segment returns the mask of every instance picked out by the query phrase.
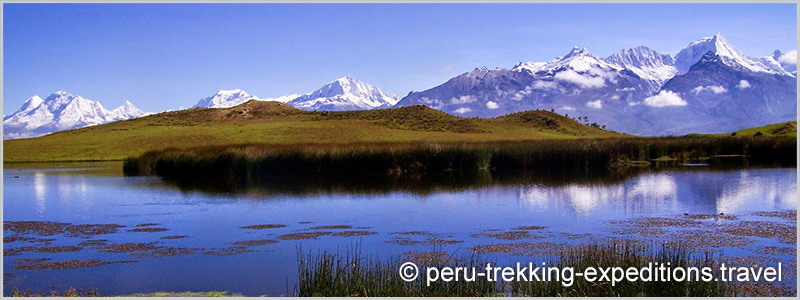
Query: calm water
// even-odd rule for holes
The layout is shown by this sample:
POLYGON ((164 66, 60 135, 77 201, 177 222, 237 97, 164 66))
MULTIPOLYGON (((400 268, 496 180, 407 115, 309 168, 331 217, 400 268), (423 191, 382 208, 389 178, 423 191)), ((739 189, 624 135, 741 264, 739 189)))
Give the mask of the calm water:
MULTIPOLYGON (((476 245, 513 242, 474 235, 489 230, 534 225, 547 226, 545 237, 536 241, 568 242, 565 234, 590 234, 598 236, 614 236, 612 221, 649 217, 676 217, 687 213, 736 215, 742 220, 759 220, 764 218, 750 215, 755 212, 797 210, 797 169, 753 169, 718 171, 689 168, 640 174, 607 182, 581 181, 552 183, 518 180, 511 184, 483 184, 473 187, 417 192, 402 189, 367 193, 333 189, 304 193, 286 193, 255 190, 239 193, 215 193, 181 189, 153 177, 122 177, 120 163, 51 165, 6 165, 3 174, 3 208, 5 221, 52 221, 79 224, 118 224, 128 226, 115 233, 95 236, 90 239, 107 239, 109 243, 156 242, 163 246, 211 249, 227 248, 237 241, 269 239, 278 243, 247 248, 256 251, 227 256, 197 254, 163 257, 131 257, 129 253, 101 253, 88 246, 77 252, 51 253, 24 252, 16 256, 4 256, 5 294, 13 287, 38 290, 98 287, 101 294, 123 294, 159 291, 227 291, 246 295, 285 294, 293 288, 298 250, 344 250, 359 244, 364 254, 398 257, 409 251, 430 251, 431 245, 401 245, 390 242, 399 237, 397 232, 420 231, 463 242, 445 246, 445 251, 466 254, 476 245), (135 259, 139 262, 70 269, 18 270, 14 261, 21 258, 51 258, 55 261, 96 258, 108 261, 135 259), (371 231, 378 234, 353 237, 329 235, 309 240, 280 240, 279 235, 313 231, 312 226, 349 225, 355 230, 371 231), (155 223, 169 230, 161 232, 127 232, 139 223, 155 223), (286 228, 251 230, 240 227, 255 224, 285 224, 286 228), (185 239, 161 240, 167 235, 187 235, 185 239)), ((744 247, 723 250, 726 255, 751 255, 765 245, 796 248, 794 244, 782 244, 772 239, 754 238, 754 243, 744 247)), ((75 245, 87 238, 54 235, 51 246, 75 245)), ((23 241, 4 243, 5 249, 33 245, 23 241)), ((792 254, 777 257, 791 263, 796 262, 792 254)), ((500 261, 513 261, 517 258, 497 256, 500 261)))

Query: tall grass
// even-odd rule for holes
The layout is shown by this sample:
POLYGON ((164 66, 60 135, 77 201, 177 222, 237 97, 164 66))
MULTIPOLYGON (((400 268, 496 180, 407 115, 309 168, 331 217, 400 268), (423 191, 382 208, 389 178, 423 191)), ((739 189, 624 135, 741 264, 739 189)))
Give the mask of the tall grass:
MULTIPOLYGON (((490 261, 473 256, 460 259, 448 259, 425 265, 419 264, 419 276, 415 281, 407 282, 400 277, 399 270, 402 261, 391 259, 384 261, 364 256, 358 251, 351 251, 344 255, 328 252, 299 254, 297 286, 295 292, 299 296, 505 296, 684 296, 727 296, 736 294, 731 283, 694 281, 622 281, 613 286, 608 282, 587 282, 581 277, 575 276, 572 286, 565 286, 559 281, 504 282, 500 280, 491 282, 479 277, 473 283, 462 280, 445 282, 439 279, 428 286, 425 267, 476 268, 479 272, 490 261)), ((719 277, 718 271, 719 256, 711 253, 692 255, 683 246, 672 244, 646 246, 629 242, 577 246, 565 249, 556 257, 549 258, 548 267, 570 267, 580 273, 588 267, 631 267, 642 268, 651 262, 668 263, 673 267, 712 267, 715 276, 719 277)))
POLYGON ((168 179, 199 184, 211 184, 230 188, 274 181, 314 181, 320 178, 336 178, 369 184, 378 183, 388 178, 411 180, 435 180, 446 178, 456 171, 465 176, 479 175, 488 170, 494 171, 528 169, 583 169, 606 170, 610 168, 625 168, 633 162, 646 162, 667 158, 679 161, 687 161, 723 155, 743 155, 747 164, 778 166, 796 166, 796 139, 783 137, 681 137, 677 138, 635 138, 613 139, 557 140, 485 143, 446 143, 367 144, 286 146, 250 145, 161 150, 148 152, 138 157, 129 157, 124 161, 123 170, 127 176, 157 175, 168 179))

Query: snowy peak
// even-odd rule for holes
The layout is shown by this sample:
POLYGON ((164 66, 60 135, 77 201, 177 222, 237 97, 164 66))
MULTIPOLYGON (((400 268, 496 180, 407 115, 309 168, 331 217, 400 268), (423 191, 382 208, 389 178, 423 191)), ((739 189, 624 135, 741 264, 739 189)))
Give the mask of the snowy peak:
POLYGON ((582 56, 590 56, 591 54, 585 47, 581 48, 577 46, 573 46, 572 50, 563 58, 566 59, 571 57, 582 56))
POLYGON ((762 63, 756 60, 747 57, 734 47, 718 32, 715 36, 700 39, 689 44, 688 47, 680 51, 675 57, 675 65, 678 75, 684 74, 708 52, 719 55, 726 64, 730 66, 739 66, 753 72, 775 73, 762 63))
POLYGON ((644 46, 638 46, 630 49, 623 49, 606 58, 607 61, 623 67, 650 68, 666 65, 670 65, 674 64, 675 60, 670 54, 662 54, 657 51, 644 46))
POLYGON ((134 106, 130 101, 126 100, 124 104, 114 109, 110 112, 112 116, 115 120, 123 120, 135 118, 140 117, 146 115, 146 114, 134 106))
POLYGON ((393 106, 399 101, 395 95, 390 93, 386 93, 374 86, 360 81, 348 76, 344 76, 329 83, 315 91, 301 96, 286 103, 298 108, 308 110, 349 110, 370 109, 393 106))
POLYGON ((609 62, 616 65, 621 68, 627 69, 634 73, 641 78, 650 81, 653 87, 657 89, 667 80, 672 77, 678 72, 674 66, 675 60, 670 54, 662 54, 657 51, 648 48, 644 46, 639 46, 633 48, 620 50, 605 59, 609 62))
POLYGON ((34 95, 25 101, 19 111, 22 112, 26 112, 34 109, 43 103, 44 101, 40 96, 36 95, 34 95))
POLYGON ((295 99, 301 95, 298 94, 288 94, 290 95, 286 95, 272 98, 267 98, 259 99, 257 100, 264 101, 274 101, 284 103, 286 103, 290 101, 295 99))
POLYGON ((250 95, 244 91, 240 89, 234 89, 230 90, 218 90, 214 95, 202 99, 193 107, 214 108, 226 108, 236 106, 254 98, 257 99, 257 97, 250 95))
POLYGON ((43 99, 38 96, 34 96, 26 100, 18 111, 4 118, 3 124, 4 128, 4 139, 33 137, 63 130, 73 129, 115 121, 140 117, 146 115, 128 101, 123 105, 111 111, 106 110, 99 102, 86 99, 80 96, 73 95, 65 91, 58 91, 43 99))
MULTIPOLYGON (((793 50, 785 53, 779 50, 775 50, 772 56, 769 56, 762 58, 762 63, 764 59, 770 60, 770 62, 774 60, 774 63, 776 63, 784 70, 788 73, 796 77, 797 65, 797 51, 793 50)), ((768 67, 772 68, 772 66, 767 65, 768 67)))
POLYGON ((570 70, 581 73, 591 71, 592 69, 599 68, 605 70, 619 70, 620 68, 607 62, 600 58, 593 55, 585 48, 573 47, 568 54, 562 57, 558 57, 550 62, 535 62, 519 63, 512 68, 513 71, 521 71, 526 70, 534 74, 541 72, 545 72, 551 74, 565 70, 570 70))

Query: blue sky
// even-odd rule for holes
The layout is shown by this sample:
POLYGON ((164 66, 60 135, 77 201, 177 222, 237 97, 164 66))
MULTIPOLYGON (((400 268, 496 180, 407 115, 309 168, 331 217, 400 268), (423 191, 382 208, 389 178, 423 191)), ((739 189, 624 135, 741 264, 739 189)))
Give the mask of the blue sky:
POLYGON ((26 98, 36 94, 44 97, 57 90, 65 90, 102 103, 109 110, 129 100, 142 110, 155 112, 191 106, 220 89, 240 88, 258 97, 273 97, 286 94, 310 92, 337 78, 348 75, 401 96, 436 86, 459 74, 482 66, 511 68, 517 61, 547 61, 569 52, 572 46, 586 47, 594 54, 604 57, 620 49, 643 45, 673 55, 694 40, 720 32, 735 46, 749 56, 765 56, 777 48, 786 51, 796 49, 796 4, 385 4, 4 4, 3 114, 15 112, 26 98))

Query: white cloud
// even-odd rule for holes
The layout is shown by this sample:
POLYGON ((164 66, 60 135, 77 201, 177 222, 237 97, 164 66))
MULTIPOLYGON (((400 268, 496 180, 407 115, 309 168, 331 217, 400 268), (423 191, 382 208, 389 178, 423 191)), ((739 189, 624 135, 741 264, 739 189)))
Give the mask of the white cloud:
POLYGON ((614 100, 618 100, 621 98, 617 95, 614 95, 609 99, 614 100))
POLYGON ((750 83, 746 80, 740 80, 739 84, 736 87, 740 89, 744 89, 749 88, 751 87, 750 83))
POLYGON ((489 101, 486 103, 486 107, 489 109, 495 109, 499 108, 499 104, 493 101, 489 101))
POLYGON ((441 109, 444 105, 443 101, 440 100, 435 98, 421 97, 420 99, 420 103, 435 109, 441 109))
POLYGON ((532 89, 531 86, 526 86, 524 90, 521 90, 514 95, 511 99, 517 101, 521 100, 526 96, 531 94, 532 93, 532 89))
POLYGON ((570 111, 574 111, 577 110, 573 107, 569 106, 562 106, 563 107, 559 108, 559 110, 570 111))
POLYGON ((641 102, 636 101, 634 102, 630 102, 629 101, 628 106, 632 106, 630 107, 635 106, 641 104, 641 102))
POLYGON ((687 102, 682 99, 677 93, 667 90, 661 90, 658 94, 644 99, 644 104, 648 106, 655 107, 681 106, 686 106, 687 102))
POLYGON ((705 91, 709 91, 714 93, 715 94, 719 94, 727 92, 727 91, 728 90, 721 86, 698 86, 691 90, 693 93, 698 94, 705 91))
POLYGON ((586 104, 587 107, 594 109, 601 109, 602 107, 602 101, 600 100, 596 100, 594 101, 588 101, 586 104))
POLYGON ((797 65, 797 52, 796 50, 792 50, 781 55, 778 59, 779 62, 784 64, 797 65))
POLYGON ((464 114, 472 111, 471 108, 467 107, 461 107, 457 109, 454 112, 458 114, 464 114))
MULTIPOLYGON (((544 81, 538 80, 540 81, 535 81, 532 86, 532 88, 537 89, 544 90, 549 89, 553 89, 557 87, 557 84, 553 81, 544 81)), ((530 88, 531 86, 527 87, 530 88)))
POLYGON ((635 91, 635 88, 631 87, 625 87, 627 88, 617 89, 616 90, 616 91, 629 92, 635 91))
POLYGON ((471 103, 477 101, 477 97, 470 95, 465 95, 457 98, 455 97, 451 98, 450 101, 453 104, 466 104, 471 103))
POLYGON ((558 80, 570 82, 578 85, 584 88, 597 88, 605 86, 605 79, 602 77, 586 76, 578 73, 572 70, 566 70, 555 74, 554 78, 558 80))
POLYGON ((603 78, 613 83, 617 83, 617 73, 615 72, 607 71, 600 68, 599 68, 594 67, 589 70, 589 73, 595 76, 603 78))

